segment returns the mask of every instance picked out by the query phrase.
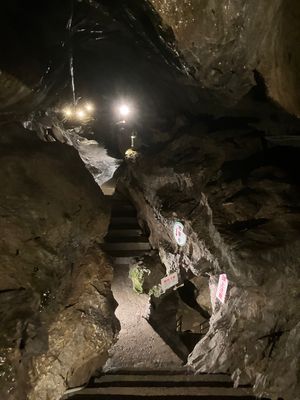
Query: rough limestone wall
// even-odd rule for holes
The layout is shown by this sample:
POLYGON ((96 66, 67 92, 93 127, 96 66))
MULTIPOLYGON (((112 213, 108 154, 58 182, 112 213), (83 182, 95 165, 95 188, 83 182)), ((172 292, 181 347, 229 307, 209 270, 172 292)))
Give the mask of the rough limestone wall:
POLYGON ((99 248, 99 243, 106 232, 109 220, 109 209, 100 190, 84 166, 76 151, 72 147, 56 143, 43 143, 34 135, 16 125, 1 125, 0 142, 0 232, 0 395, 1 399, 58 400, 67 388, 84 384, 96 368, 105 364, 107 352, 113 342, 118 326, 114 313, 115 303, 110 290, 112 268, 99 248))
MULTIPOLYGON (((198 344, 189 358, 189 364, 198 372, 222 372, 231 373, 236 382, 252 382, 257 395, 299 399, 300 311, 299 295, 300 273, 300 228, 298 180, 296 172, 300 157, 296 150, 280 148, 265 148, 259 136, 249 131, 222 131, 200 136, 183 135, 167 145, 158 153, 140 156, 134 164, 129 162, 123 173, 122 182, 140 211, 140 216, 150 229, 150 242, 158 251, 168 273, 176 271, 184 278, 188 271, 214 279, 221 273, 226 273, 230 281, 226 303, 217 305, 211 318, 209 332, 198 344), (176 220, 182 221, 188 238, 185 247, 177 247, 172 233, 173 225, 176 220)), ((197 132, 196 126, 190 132, 197 132)))
POLYGON ((300 116, 300 80, 299 76, 300 56, 299 46, 300 34, 299 18, 300 14, 300 5, 298 0, 275 0, 271 1, 255 0, 173 0, 149 0, 160 15, 164 23, 172 28, 176 39, 178 48, 190 66, 193 73, 202 86, 213 90, 220 99, 226 102, 236 102, 255 85, 253 70, 257 70, 263 75, 271 97, 291 113, 300 116))

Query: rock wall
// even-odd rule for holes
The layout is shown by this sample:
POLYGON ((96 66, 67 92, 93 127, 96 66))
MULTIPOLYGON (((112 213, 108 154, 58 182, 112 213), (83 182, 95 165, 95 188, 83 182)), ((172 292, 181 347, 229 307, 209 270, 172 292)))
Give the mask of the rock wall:
POLYGON ((176 38, 178 48, 190 66, 192 72, 203 87, 210 89, 225 103, 238 101, 242 97, 255 85, 253 70, 258 70, 263 76, 268 88, 269 95, 291 113, 300 116, 300 97, 299 93, 300 81, 298 72, 300 64, 300 54, 299 49, 300 29, 299 24, 300 6, 298 0, 275 0, 271 2, 258 0, 227 0, 223 1, 211 0, 180 0, 171 2, 167 0, 149 0, 161 16, 164 23, 172 28, 176 38))
POLYGON ((112 268, 100 249, 99 244, 106 232, 109 220, 109 209, 99 188, 95 183, 74 148, 58 143, 43 143, 34 135, 16 125, 1 125, 0 143, 1 181, 0 204, 0 354, 0 399, 33 400, 60 399, 66 388, 84 384, 95 369, 105 363, 107 352, 113 342, 118 326, 114 313, 115 303, 110 290, 112 268))
POLYGON ((225 305, 216 304, 211 318, 209 331, 190 355, 188 363, 198 372, 222 372, 231 373, 236 382, 251 382, 257 395, 280 397, 287 399, 299 398, 299 336, 299 312, 300 254, 299 179, 296 172, 299 167, 299 150, 290 148, 268 147, 260 135, 248 130, 225 130, 204 134, 198 126, 192 126, 171 142, 161 146, 161 150, 154 153, 143 154, 134 162, 128 162, 120 182, 131 197, 139 210, 142 223, 148 225, 150 232, 150 243, 157 249, 168 273, 176 270, 183 280, 192 274, 199 276, 208 276, 215 281, 220 273, 226 273, 230 282, 225 305), (187 239, 185 246, 179 248, 173 237, 173 223, 178 220, 183 223, 187 239))

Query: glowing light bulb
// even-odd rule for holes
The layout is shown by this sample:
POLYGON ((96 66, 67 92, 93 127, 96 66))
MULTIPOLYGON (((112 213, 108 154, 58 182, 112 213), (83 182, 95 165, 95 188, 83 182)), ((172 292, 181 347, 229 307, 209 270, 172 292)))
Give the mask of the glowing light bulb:
POLYGON ((93 104, 89 102, 90 103, 86 103, 85 105, 85 109, 89 112, 95 111, 94 110, 94 105, 93 104))
POLYGON ((119 112, 121 116, 125 117, 129 115, 131 111, 129 106, 125 104, 122 104, 119 108, 119 112))
POLYGON ((86 112, 82 109, 78 109, 76 113, 77 118, 82 120, 83 119, 86 117, 86 112))
POLYGON ((73 113, 73 111, 70 107, 66 107, 63 111, 66 117, 71 117, 73 113))

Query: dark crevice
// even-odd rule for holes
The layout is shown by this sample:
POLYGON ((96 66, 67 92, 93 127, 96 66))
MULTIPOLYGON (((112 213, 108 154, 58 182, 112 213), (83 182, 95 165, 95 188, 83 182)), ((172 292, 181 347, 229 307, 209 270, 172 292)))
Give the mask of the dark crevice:
POLYGON ((181 299, 190 307, 192 308, 200 314, 203 318, 208 319, 210 318, 210 314, 200 306, 196 300, 197 294, 198 296, 198 291, 194 284, 191 282, 187 280, 188 281, 185 281, 183 286, 179 287, 177 290, 181 299))
POLYGON ((254 229, 259 226, 264 225, 269 222, 269 219, 261 218, 257 219, 252 219, 244 221, 237 221, 231 224, 226 225, 226 226, 229 230, 233 232, 237 232, 246 231, 250 229, 254 229))
POLYGON ((26 289, 22 287, 19 288, 9 289, 0 290, 0 294, 2 294, 14 292, 18 292, 25 291, 26 289))

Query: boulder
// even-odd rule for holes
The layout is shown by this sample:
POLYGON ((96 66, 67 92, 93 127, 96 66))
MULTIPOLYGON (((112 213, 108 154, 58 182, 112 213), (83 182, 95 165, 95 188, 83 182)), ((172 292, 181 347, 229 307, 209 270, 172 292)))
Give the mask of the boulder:
POLYGON ((25 394, 29 400, 59 399, 67 387, 77 386, 87 382, 95 368, 104 364, 107 352, 113 342, 118 326, 114 314, 115 304, 110 289, 112 270, 110 264, 101 251, 99 245, 107 230, 110 212, 103 195, 84 165, 75 149, 59 143, 44 143, 17 124, 2 125, 0 137, 1 182, 0 205, 0 306, 1 322, 0 337, 1 357, 0 361, 1 399, 24 400, 25 394))

